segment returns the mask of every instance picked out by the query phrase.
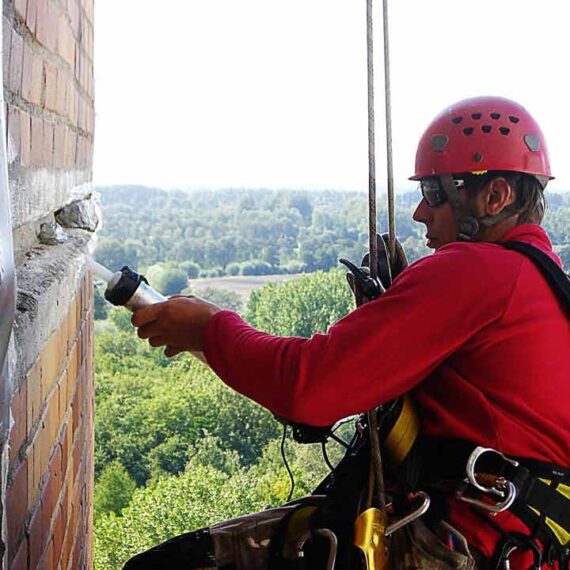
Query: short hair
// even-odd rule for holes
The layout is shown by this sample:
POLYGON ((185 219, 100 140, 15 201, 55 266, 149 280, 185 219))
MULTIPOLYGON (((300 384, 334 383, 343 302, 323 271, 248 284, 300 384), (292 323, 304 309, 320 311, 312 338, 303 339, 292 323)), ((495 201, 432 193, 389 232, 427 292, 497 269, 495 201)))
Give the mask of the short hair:
MULTIPOLYGON (((495 178, 501 177, 505 178, 515 191, 516 197, 516 201, 512 206, 513 214, 518 214, 517 225, 528 223, 540 224, 542 222, 546 208, 546 203, 544 195, 544 190, 547 180, 530 174, 510 171, 490 171, 482 175, 470 175, 473 185, 481 188, 483 184, 495 178)), ((467 185, 471 185, 470 181, 467 185)))

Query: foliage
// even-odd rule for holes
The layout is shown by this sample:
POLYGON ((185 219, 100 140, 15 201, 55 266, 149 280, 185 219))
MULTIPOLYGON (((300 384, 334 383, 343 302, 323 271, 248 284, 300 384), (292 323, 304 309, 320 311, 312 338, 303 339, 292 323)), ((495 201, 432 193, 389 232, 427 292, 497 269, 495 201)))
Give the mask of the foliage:
POLYGON ((178 264, 179 268, 183 270, 186 274, 189 279, 194 279, 198 277, 200 269, 200 267, 197 263, 190 261, 183 261, 178 264))
POLYGON ((115 327, 117 331, 133 334, 135 333, 135 329, 131 322, 132 313, 126 309, 122 307, 115 307, 111 306, 108 310, 108 314, 111 321, 115 327))
POLYGON ((242 311, 242 301, 239 295, 235 292, 229 289, 217 287, 208 287, 206 288, 195 292, 196 295, 215 304, 224 309, 232 310, 238 312, 242 311))
MULTIPOLYGON (((147 267, 157 263, 173 262, 191 278, 195 277, 195 266, 200 269, 203 277, 243 274, 263 274, 269 265, 272 273, 326 270, 336 267, 340 256, 358 262, 364 253, 368 239, 367 224, 367 198, 364 193, 323 191, 313 192, 232 189, 215 191, 169 192, 152 188, 116 186, 99 188, 105 221, 96 255, 99 261, 115 271, 123 265, 147 267), (295 263, 295 270, 288 270, 291 263, 295 263)), ((408 258, 412 261, 428 253, 425 243, 423 226, 412 221, 412 214, 420 198, 418 191, 396 194, 396 227, 400 241, 405 242, 408 258)), ((570 227, 566 222, 570 213, 570 195, 546 193, 550 207, 545 218, 545 226, 556 245, 570 244, 570 227)), ((387 232, 387 202, 382 196, 377 203, 378 232, 387 232)))
POLYGON ((166 296, 177 294, 187 286, 188 276, 186 272, 172 263, 158 263, 150 266, 146 272, 146 277, 153 288, 166 296))
POLYGON ((128 334, 120 332, 112 335, 104 334, 97 338, 97 382, 96 473, 101 473, 109 462, 119 461, 139 486, 145 484, 153 470, 173 474, 183 471, 192 449, 207 434, 218 438, 221 449, 235 451, 240 464, 247 465, 256 460, 266 443, 276 435, 275 422, 266 411, 223 385, 208 368, 192 357, 182 356, 172 361, 165 358, 160 351, 147 349, 145 343, 128 334))
POLYGON ((94 502, 95 518, 107 513, 113 512, 117 515, 121 514, 122 509, 128 505, 131 500, 136 487, 135 483, 121 463, 117 461, 113 461, 104 468, 98 481, 97 487, 97 491, 94 502))
MULTIPOLYGON (((290 491, 290 481, 280 456, 280 443, 277 439, 269 444, 258 464, 246 469, 237 467, 231 452, 223 452, 216 445, 215 440, 206 440, 204 453, 195 455, 188 464, 186 471, 178 476, 167 477, 157 480, 154 485, 136 491, 129 507, 123 509, 121 518, 112 513, 99 518, 95 527, 95 570, 118 570, 132 556, 174 536, 247 513, 255 512, 284 503, 290 491), (210 460, 210 453, 215 457, 214 463, 223 469, 217 468, 210 460)), ((287 456, 296 479, 295 498, 308 494, 327 473, 320 455, 319 446, 299 446, 288 443, 287 456)))
POLYGON ((348 313, 353 307, 353 299, 343 271, 336 270, 327 273, 319 272, 280 284, 270 284, 251 293, 247 306, 246 320, 258 329, 281 336, 295 336, 310 337, 316 332, 325 332, 329 326, 348 313))
POLYGON ((105 299, 103 295, 102 289, 104 288, 102 283, 94 283, 94 320, 103 320, 107 318, 108 314, 109 303, 105 299))
MULTIPOLYGON (((96 254, 97 260, 113 269, 125 265, 147 267, 168 262, 174 263, 192 279, 198 266, 202 277, 239 274, 246 275, 323 270, 336 267, 340 256, 359 261, 364 252, 367 239, 367 211, 365 194, 353 192, 312 192, 257 190, 229 190, 188 192, 159 190, 141 187, 117 187, 99 187, 105 220, 96 254)), ((415 193, 405 198, 400 197, 397 217, 398 231, 401 239, 415 238, 410 256, 415 259, 425 251, 420 227, 411 220, 411 211, 419 196, 415 193)), ((379 231, 386 231, 387 209, 385 200, 378 200, 379 231)), ((160 289, 153 278, 153 285, 160 289)))

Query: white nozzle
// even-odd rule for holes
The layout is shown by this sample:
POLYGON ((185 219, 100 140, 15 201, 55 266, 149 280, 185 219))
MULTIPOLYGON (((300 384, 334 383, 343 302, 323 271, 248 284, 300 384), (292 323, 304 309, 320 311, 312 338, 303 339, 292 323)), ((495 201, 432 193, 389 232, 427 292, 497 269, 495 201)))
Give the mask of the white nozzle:
POLYGON ((113 277, 114 273, 102 265, 100 264, 90 257, 87 257, 87 264, 89 268, 95 275, 99 277, 107 283, 109 283, 113 277))

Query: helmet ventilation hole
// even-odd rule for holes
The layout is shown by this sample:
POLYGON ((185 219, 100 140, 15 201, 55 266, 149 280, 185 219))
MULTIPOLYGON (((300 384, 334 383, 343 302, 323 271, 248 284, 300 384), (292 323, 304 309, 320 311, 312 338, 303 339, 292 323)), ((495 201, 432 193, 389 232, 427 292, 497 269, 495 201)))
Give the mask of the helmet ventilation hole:
POLYGON ((518 117, 511 115, 509 117, 510 122, 514 124, 518 123, 520 119, 518 117))
POLYGON ((458 116, 453 118, 452 121, 454 124, 458 124, 462 122, 463 118, 464 117, 458 116))
POLYGON ((510 129, 506 127, 500 127, 500 129, 499 130, 502 135, 509 135, 510 131, 510 129))
POLYGON ((492 131, 492 127, 489 125, 485 125, 481 127, 481 130, 485 133, 490 133, 492 131))
POLYGON ((492 112, 494 113, 490 113, 491 118, 495 120, 498 120, 501 116, 501 114, 496 112, 492 112))
POLYGON ((472 127, 468 127, 463 129, 463 133, 466 135, 472 135, 474 129, 472 127))
POLYGON ((482 114, 480 113, 474 113, 470 116, 475 120, 479 120, 481 118, 482 114))

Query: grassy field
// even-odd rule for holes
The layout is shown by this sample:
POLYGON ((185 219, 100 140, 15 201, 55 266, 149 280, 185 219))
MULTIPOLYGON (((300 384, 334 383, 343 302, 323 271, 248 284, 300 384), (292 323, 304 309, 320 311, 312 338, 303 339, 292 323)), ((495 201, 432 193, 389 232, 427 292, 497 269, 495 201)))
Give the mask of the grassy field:
POLYGON ((198 292, 210 287, 215 288, 221 288, 231 290, 238 294, 245 305, 251 291, 269 283, 279 283, 295 279, 300 277, 304 274, 280 274, 276 275, 252 276, 226 276, 217 278, 199 279, 193 279, 189 281, 189 286, 193 292, 198 292))

